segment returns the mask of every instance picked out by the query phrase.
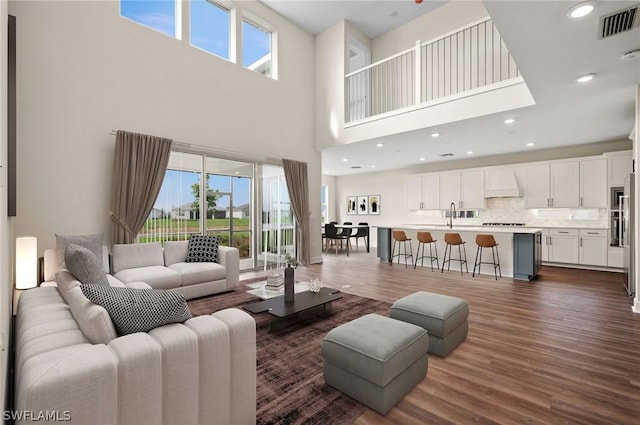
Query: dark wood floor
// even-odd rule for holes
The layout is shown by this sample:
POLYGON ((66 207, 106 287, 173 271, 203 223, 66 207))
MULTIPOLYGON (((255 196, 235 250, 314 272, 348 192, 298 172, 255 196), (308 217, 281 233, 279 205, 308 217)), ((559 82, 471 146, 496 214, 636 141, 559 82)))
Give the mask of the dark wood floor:
POLYGON ((631 300, 623 290, 621 274, 544 266, 536 281, 525 282, 485 275, 473 278, 469 274, 462 277, 459 272, 435 272, 379 262, 373 253, 367 254, 362 251, 350 255, 325 255, 323 264, 297 268, 296 279, 319 277, 324 284, 349 293, 390 302, 416 291, 428 291, 464 298, 470 306, 468 338, 445 359, 430 355, 427 377, 384 417, 368 409, 355 423, 360 425, 379 424, 617 424, 640 425, 640 315, 631 312, 631 300))

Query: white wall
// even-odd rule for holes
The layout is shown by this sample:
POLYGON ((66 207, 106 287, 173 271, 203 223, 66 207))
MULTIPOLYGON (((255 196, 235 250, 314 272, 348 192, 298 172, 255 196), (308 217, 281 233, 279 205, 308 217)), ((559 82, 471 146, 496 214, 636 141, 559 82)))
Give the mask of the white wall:
MULTIPOLYGON (((247 9, 272 24, 278 32, 279 80, 273 80, 191 47, 187 39, 188 28, 184 28, 184 40, 176 40, 119 16, 119 2, 46 1, 42 2, 13 2, 9 6, 18 19, 18 213, 15 232, 38 235, 40 252, 55 245, 54 233, 85 233, 104 232, 108 239, 111 230, 107 214, 111 204, 112 161, 115 137, 109 134, 114 128, 173 138, 184 143, 272 158, 289 158, 309 163, 309 193, 319 193, 321 181, 321 155, 313 149, 314 71, 313 38, 256 0, 239 2, 237 7, 247 9)), ((311 196, 311 226, 319 225, 319 196, 311 196)), ((312 236, 311 257, 321 255, 320 232, 312 236)))
POLYGON ((5 393, 5 389, 8 379, 8 371, 7 367, 9 350, 8 345, 8 338, 10 333, 13 283, 13 275, 11 266, 12 250, 11 223, 7 216, 7 126, 7 62, 6 58, 8 53, 6 31, 8 24, 7 3, 0 0, 0 27, 4 31, 0 39, 0 55, 3 59, 0 63, 0 185, 0 327, 1 337, 0 344, 2 348, 0 355, 0 399, 4 408, 5 393))
POLYGON ((315 119, 314 123, 315 133, 315 146, 320 149, 336 145, 338 136, 344 129, 344 86, 345 64, 345 53, 344 49, 346 33, 345 28, 345 22, 341 21, 315 37, 315 119))
POLYGON ((488 14, 481 1, 462 1, 454 0, 436 8, 432 11, 422 15, 409 22, 374 39, 371 44, 372 52, 372 63, 385 58, 398 52, 415 46, 415 42, 419 40, 425 42, 441 36, 479 19, 486 18, 488 14))

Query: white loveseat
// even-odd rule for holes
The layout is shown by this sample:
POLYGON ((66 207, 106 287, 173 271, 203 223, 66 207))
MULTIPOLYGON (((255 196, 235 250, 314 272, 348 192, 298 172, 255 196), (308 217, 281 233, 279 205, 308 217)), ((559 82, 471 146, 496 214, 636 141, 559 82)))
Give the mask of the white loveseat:
MULTIPOLYGON (((188 241, 166 241, 163 246, 159 242, 127 244, 117 244, 112 247, 110 261, 107 247, 103 247, 103 263, 108 276, 109 283, 113 286, 119 286, 137 281, 146 283, 155 289, 166 289, 181 292, 187 300, 235 289, 239 283, 239 253, 238 248, 219 246, 217 262, 185 262, 188 251, 188 241)), ((52 286, 57 272, 62 267, 61 256, 55 249, 47 249, 44 253, 44 286, 52 286)))
MULTIPOLYGON (((106 311, 83 296, 77 280, 64 268, 56 274, 57 287, 40 287, 24 292, 19 299, 15 330, 15 411, 30 412, 32 419, 16 423, 46 423, 39 415, 68 419, 74 424, 254 424, 256 419, 256 345, 255 322, 249 315, 238 309, 226 309, 207 316, 198 316, 181 323, 168 324, 149 331, 117 336, 106 311)), ((145 288, 143 283, 135 283, 127 286, 145 288)))

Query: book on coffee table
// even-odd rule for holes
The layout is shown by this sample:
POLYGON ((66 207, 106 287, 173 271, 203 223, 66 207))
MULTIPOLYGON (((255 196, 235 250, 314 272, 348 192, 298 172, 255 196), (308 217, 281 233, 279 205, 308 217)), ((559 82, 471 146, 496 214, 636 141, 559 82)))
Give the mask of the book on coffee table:
POLYGON ((281 274, 272 274, 267 277, 267 281, 266 286, 267 289, 279 289, 283 284, 284 286, 284 276, 281 274))

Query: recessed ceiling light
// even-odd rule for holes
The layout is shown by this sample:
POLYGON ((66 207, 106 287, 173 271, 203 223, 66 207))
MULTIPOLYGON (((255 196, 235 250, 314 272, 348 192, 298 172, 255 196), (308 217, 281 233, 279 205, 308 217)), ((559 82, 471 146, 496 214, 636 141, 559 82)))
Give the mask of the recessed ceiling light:
POLYGON ((526 144, 526 146, 531 147, 535 145, 535 144, 534 142, 530 142, 526 144))
POLYGON ((382 143, 378 143, 377 142, 376 147, 382 147, 385 145, 382 143))
POLYGON ((435 132, 431 134, 431 138, 432 137, 436 138, 440 136, 440 133, 436 132, 435 132))
POLYGON ((640 49, 635 49, 624 54, 621 58, 621 59, 626 61, 635 59, 640 58, 640 49))
POLYGON ((373 168, 376 168, 376 165, 372 165, 369 167, 373 168))
POLYGON ((424 161, 427 159, 424 157, 420 157, 419 159, 420 161, 424 161))
POLYGON ((344 162, 348 162, 348 159, 347 158, 343 158, 342 161, 344 162))
POLYGON ((237 175, 241 173, 239 171, 235 171, 236 176, 237 175))
POLYGON ((591 13, 594 9, 594 3, 591 1, 587 1, 585 2, 579 3, 570 8, 567 12, 567 16, 576 19, 581 18, 591 13))
POLYGON ((471 154, 475 153, 471 150, 470 150, 466 152, 468 153, 467 154, 471 155, 471 154))
POLYGON ((576 77, 575 80, 576 82, 581 83, 585 83, 590 81, 593 80, 596 75, 595 73, 588 73, 590 74, 586 74, 576 77))
POLYGON ((505 119, 504 122, 506 124, 511 124, 515 122, 515 119, 511 118, 507 118, 509 119, 505 119))

